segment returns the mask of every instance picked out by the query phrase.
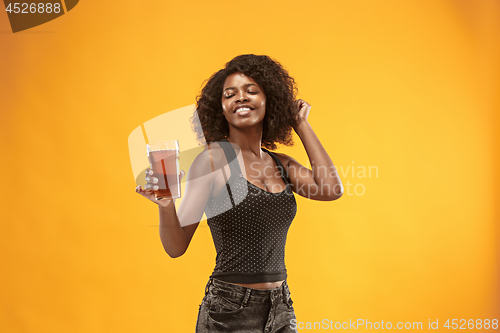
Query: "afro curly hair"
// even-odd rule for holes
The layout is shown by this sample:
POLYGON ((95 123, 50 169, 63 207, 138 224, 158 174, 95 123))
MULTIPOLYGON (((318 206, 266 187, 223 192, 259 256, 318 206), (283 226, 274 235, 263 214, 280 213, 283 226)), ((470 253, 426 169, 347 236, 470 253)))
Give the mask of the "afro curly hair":
POLYGON ((198 134, 198 138, 201 142, 205 141, 207 144, 224 139, 229 135, 229 125, 223 114, 221 101, 223 92, 223 86, 227 77, 236 72, 240 72, 254 79, 263 90, 266 96, 266 111, 263 123, 262 146, 273 151, 277 148, 276 143, 288 146, 293 146, 292 135, 293 116, 297 91, 295 80, 288 73, 281 64, 265 55, 246 54, 237 56, 227 63, 225 67, 211 76, 206 83, 197 99, 196 111, 199 119, 199 125, 193 121, 193 127, 198 134))

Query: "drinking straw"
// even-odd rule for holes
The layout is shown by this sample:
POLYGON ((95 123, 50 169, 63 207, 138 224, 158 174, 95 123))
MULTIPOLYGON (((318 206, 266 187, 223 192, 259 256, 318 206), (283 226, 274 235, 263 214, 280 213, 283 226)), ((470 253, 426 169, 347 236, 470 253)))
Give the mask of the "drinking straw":
POLYGON ((146 132, 144 125, 145 124, 141 124, 141 127, 142 131, 146 144, 149 144, 148 138, 146 132))

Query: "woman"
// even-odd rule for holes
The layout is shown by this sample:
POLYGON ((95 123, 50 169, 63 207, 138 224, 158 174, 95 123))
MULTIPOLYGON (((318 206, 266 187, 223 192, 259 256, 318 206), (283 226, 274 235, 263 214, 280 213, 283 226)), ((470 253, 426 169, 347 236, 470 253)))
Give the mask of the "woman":
POLYGON ((205 211, 217 251, 216 266, 208 282, 197 320, 196 332, 296 332, 290 322, 295 316, 286 279, 286 270, 284 262, 284 248, 288 229, 296 213, 295 193, 313 200, 334 200, 342 197, 343 187, 332 162, 307 120, 311 107, 303 100, 295 100, 296 91, 295 82, 280 64, 266 56, 239 55, 209 79, 197 101, 197 111, 207 148, 197 156, 188 173, 184 198, 177 214, 173 200, 155 201, 153 190, 157 181, 148 169, 146 178, 148 183, 143 190, 139 185, 135 191, 159 205, 161 239, 166 252, 172 257, 178 257, 186 251, 205 211), (276 143, 292 146, 292 128, 298 134, 308 155, 312 170, 303 166, 290 156, 271 152, 266 149, 276 149, 276 143))

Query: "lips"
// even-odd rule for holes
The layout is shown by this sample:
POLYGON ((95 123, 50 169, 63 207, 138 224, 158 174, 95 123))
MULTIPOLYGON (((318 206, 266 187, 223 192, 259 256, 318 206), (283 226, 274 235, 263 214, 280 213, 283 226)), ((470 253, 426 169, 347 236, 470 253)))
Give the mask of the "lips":
POLYGON ((251 111, 255 109, 248 105, 239 105, 234 109, 233 113, 238 113, 242 112, 246 113, 251 111))

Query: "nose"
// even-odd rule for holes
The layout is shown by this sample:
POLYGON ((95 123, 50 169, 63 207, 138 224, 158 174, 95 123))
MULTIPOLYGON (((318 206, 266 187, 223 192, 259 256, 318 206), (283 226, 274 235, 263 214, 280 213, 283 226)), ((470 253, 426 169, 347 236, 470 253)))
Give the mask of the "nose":
POLYGON ((236 102, 242 102, 247 101, 249 100, 247 95, 246 92, 241 92, 236 95, 236 102))

